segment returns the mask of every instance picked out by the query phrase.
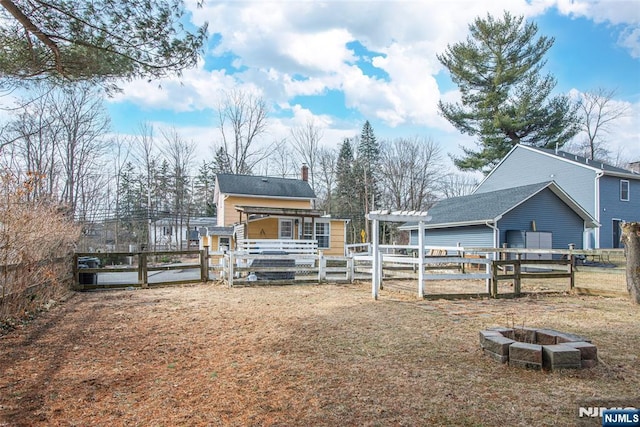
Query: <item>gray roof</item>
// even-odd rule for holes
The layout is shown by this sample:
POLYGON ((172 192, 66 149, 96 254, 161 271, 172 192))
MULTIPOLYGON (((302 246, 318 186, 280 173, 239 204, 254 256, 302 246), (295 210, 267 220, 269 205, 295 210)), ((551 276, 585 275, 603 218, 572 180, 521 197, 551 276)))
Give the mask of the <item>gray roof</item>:
POLYGON ((610 165, 598 160, 593 160, 574 154, 565 151, 541 148, 537 147, 527 146, 527 148, 540 151, 547 154, 551 155, 585 166, 600 169, 606 173, 635 175, 636 178, 640 178, 640 174, 636 172, 626 169, 610 165))
POLYGON ((220 192, 227 194, 231 194, 261 196, 291 198, 299 198, 312 199, 316 197, 308 182, 303 180, 261 176, 226 174, 217 174, 217 182, 220 192))
MULTIPOLYGON (((217 217, 190 217, 190 218, 182 220, 182 226, 183 224, 186 228, 187 222, 191 228, 198 227, 211 227, 217 225, 217 217)), ((175 225, 175 218, 165 217, 167 218, 161 218, 154 221, 156 225, 175 225)))
MULTIPOLYGON (((596 223, 593 218, 552 181, 516 187, 489 192, 445 199, 436 203, 428 212, 432 219, 425 223, 426 228, 439 228, 445 226, 457 226, 487 223, 493 223, 508 212, 546 188, 551 190, 588 223, 596 223)), ((418 224, 408 223, 402 226, 410 228, 418 224)))
POLYGON ((232 236, 234 231, 234 227, 230 226, 229 227, 221 226, 215 226, 213 227, 208 227, 204 230, 208 235, 227 236, 232 236))

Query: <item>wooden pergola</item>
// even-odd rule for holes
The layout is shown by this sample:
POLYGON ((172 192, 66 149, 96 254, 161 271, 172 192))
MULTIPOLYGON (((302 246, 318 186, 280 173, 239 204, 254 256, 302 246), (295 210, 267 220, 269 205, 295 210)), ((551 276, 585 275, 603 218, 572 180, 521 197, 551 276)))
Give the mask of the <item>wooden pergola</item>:
POLYGON ((424 298, 424 261, 425 257, 424 250, 424 236, 425 222, 432 220, 427 211, 398 211, 380 210, 368 213, 367 218, 372 221, 372 294, 373 298, 377 300, 379 293, 382 275, 382 268, 381 257, 379 251, 379 221, 392 222, 418 222, 418 279, 419 283, 418 288, 418 293, 420 298, 424 298))

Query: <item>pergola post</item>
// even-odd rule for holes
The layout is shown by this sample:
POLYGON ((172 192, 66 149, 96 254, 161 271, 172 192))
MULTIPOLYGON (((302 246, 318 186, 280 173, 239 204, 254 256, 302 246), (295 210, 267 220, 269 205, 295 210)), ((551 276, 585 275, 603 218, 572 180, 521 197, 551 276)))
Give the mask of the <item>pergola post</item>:
POLYGON ((424 221, 420 220, 418 228, 418 269, 418 297, 422 299, 424 296, 424 291, 425 273, 424 262, 425 258, 424 249, 424 230, 425 226, 424 221))
POLYGON ((378 298, 381 280, 381 261, 379 251, 379 230, 378 226, 379 220, 377 219, 373 219, 372 224, 372 295, 375 301, 378 298))
POLYGON ((424 298, 424 236, 425 222, 431 220, 428 212, 402 211, 391 212, 387 211, 374 211, 367 214, 367 218, 372 221, 372 227, 373 227, 371 239, 372 251, 372 295, 374 299, 378 298, 382 277, 382 260, 379 251, 379 221, 400 222, 404 222, 419 221, 419 235, 418 239, 419 243, 419 283, 418 292, 420 297, 424 298))

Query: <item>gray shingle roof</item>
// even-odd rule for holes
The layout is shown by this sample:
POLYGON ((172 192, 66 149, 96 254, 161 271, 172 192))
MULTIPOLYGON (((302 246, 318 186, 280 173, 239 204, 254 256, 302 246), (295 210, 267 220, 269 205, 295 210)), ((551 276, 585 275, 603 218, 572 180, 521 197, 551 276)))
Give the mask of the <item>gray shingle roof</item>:
POLYGON ((258 196, 311 199, 316 197, 308 182, 301 180, 272 177, 243 175, 227 174, 217 174, 217 180, 218 186, 221 192, 227 194, 251 195, 258 196))
POLYGON ((630 170, 610 165, 598 160, 590 160, 584 157, 560 150, 556 152, 555 150, 528 146, 529 148, 559 157, 581 165, 588 166, 602 170, 606 173, 607 172, 622 174, 629 174, 638 176, 638 174, 630 170))
POLYGON ((476 222, 487 221, 491 222, 496 218, 512 209, 549 185, 549 182, 539 183, 489 192, 469 195, 447 199, 437 202, 428 212, 433 219, 427 223, 427 226, 439 224, 476 222))
MULTIPOLYGON (((569 196, 553 181, 539 183, 482 193, 475 194, 447 199, 437 202, 428 212, 432 219, 425 224, 427 228, 438 228, 477 224, 481 224, 487 222, 492 223, 500 217, 521 204, 541 191, 547 188, 555 194, 585 221, 588 227, 598 226, 598 222, 569 196)), ((401 228, 409 228, 417 227, 418 223, 406 223, 401 228)))

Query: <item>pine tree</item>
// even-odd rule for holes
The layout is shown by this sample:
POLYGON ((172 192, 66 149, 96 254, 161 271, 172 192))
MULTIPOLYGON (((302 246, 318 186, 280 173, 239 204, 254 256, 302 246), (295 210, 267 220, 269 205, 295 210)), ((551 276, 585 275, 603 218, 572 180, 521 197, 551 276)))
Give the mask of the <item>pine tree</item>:
POLYGON ((4 47, 0 59, 0 74, 6 79, 18 81, 37 81, 45 78, 53 82, 88 81, 97 82, 114 81, 141 77, 158 78, 180 73, 185 69, 195 66, 207 38, 207 24, 188 32, 183 24, 185 12, 182 0, 147 0, 143 2, 131 0, 96 0, 92 1, 60 0, 53 2, 13 0, 2 0, 0 4, 0 43, 4 47))
POLYGON ((216 173, 232 173, 231 162, 229 157, 227 153, 223 147, 219 147, 216 151, 215 156, 214 163, 213 167, 216 173))
POLYGON ((131 162, 127 162, 120 173, 118 193, 119 197, 119 202, 117 215, 119 220, 127 234, 124 240, 132 241, 139 244, 147 242, 147 215, 146 204, 147 198, 142 178, 137 172, 131 162))
POLYGON ((364 209, 362 205, 362 199, 359 197, 358 184, 362 182, 356 174, 357 168, 350 139, 345 139, 340 147, 338 158, 336 164, 336 186, 334 199, 335 201, 333 214, 339 217, 347 218, 351 219, 350 224, 350 231, 346 241, 353 243, 360 242, 360 231, 364 229, 364 209))
POLYGON ((198 174, 195 178, 194 187, 195 187, 194 202, 194 214, 200 216, 215 216, 216 212, 214 201, 215 175, 215 171, 212 163, 203 161, 198 170, 198 174))
POLYGON ((459 87, 461 94, 461 103, 448 103, 440 101, 439 108, 444 117, 463 133, 478 137, 479 151, 463 148, 465 157, 453 159, 460 170, 480 170, 486 173, 517 143, 548 148, 560 147, 578 132, 576 110, 566 95, 550 96, 557 82, 550 74, 544 76, 540 74, 545 63, 544 56, 554 43, 553 38, 537 37, 537 26, 533 23, 524 23, 524 17, 513 17, 506 11, 501 20, 488 15, 486 19, 477 18, 469 27, 470 35, 466 41, 448 46, 445 53, 437 57, 449 71, 452 79, 459 87))
POLYGON ((376 203, 379 197, 378 180, 378 175, 380 156, 380 148, 370 123, 366 121, 362 129, 358 146, 356 167, 355 169, 357 176, 361 177, 361 191, 359 195, 363 209, 363 216, 365 219, 365 231, 367 241, 370 241, 370 236, 369 223, 366 219, 366 214, 375 209, 376 203))

